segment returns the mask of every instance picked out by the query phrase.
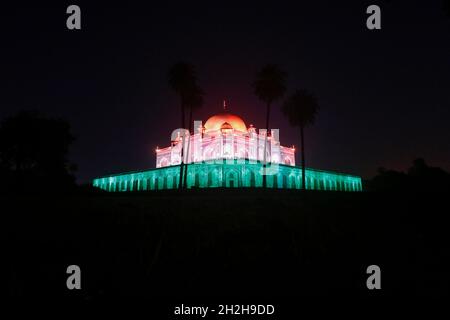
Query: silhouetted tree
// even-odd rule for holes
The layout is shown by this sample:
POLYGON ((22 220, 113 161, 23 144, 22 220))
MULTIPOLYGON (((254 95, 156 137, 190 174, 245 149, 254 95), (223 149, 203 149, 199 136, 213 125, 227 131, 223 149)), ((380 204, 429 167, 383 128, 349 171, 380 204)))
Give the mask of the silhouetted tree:
MULTIPOLYGON (((189 123, 188 121, 189 127, 189 132, 193 134, 195 134, 193 126, 193 112, 201 108, 203 104, 203 92, 200 87, 196 85, 190 93, 186 100, 186 105, 189 109, 189 123)), ((188 168, 186 165, 186 170, 185 170, 183 186, 185 189, 187 186, 187 182, 188 168)), ((190 149, 190 139, 188 141, 187 152, 189 155, 190 149)))
POLYGON ((436 167, 428 166, 423 158, 418 158, 413 161, 413 165, 409 169, 407 173, 410 178, 414 181, 413 185, 416 190, 431 191, 437 191, 450 190, 450 174, 440 168, 436 167))
POLYGON ((450 17, 450 0, 443 0, 443 9, 445 13, 448 16, 446 17, 450 17))
MULTIPOLYGON (((256 74, 256 78, 253 84, 254 92, 257 97, 261 100, 266 103, 266 122, 265 127, 267 130, 266 138, 270 134, 270 130, 269 125, 271 109, 272 103, 281 98, 284 94, 286 90, 286 73, 277 66, 273 64, 267 64, 256 74)), ((264 164, 263 187, 266 187, 266 177, 265 173, 266 161, 266 142, 265 140, 264 155, 264 164)))
POLYGON ((190 94, 187 98, 186 105, 189 110, 189 124, 188 129, 189 127, 190 132, 193 132, 193 115, 194 111, 199 110, 203 105, 204 101, 203 97, 204 93, 200 87, 196 85, 193 89, 190 94))
POLYGON ((301 148, 301 156, 302 178, 302 189, 305 190, 305 157, 304 134, 304 129, 306 126, 314 124, 317 113, 319 109, 319 105, 316 97, 312 94, 305 90, 298 90, 286 100, 282 107, 282 111, 289 120, 290 124, 300 128, 301 148))
POLYGON ((393 170, 387 170, 383 168, 379 169, 377 174, 370 182, 369 189, 373 191, 393 191, 397 192, 406 191, 450 191, 450 174, 440 168, 428 166, 422 157, 413 161, 413 165, 407 170, 407 173, 393 170))
MULTIPOLYGON (((196 75, 194 69, 192 65, 186 62, 179 62, 172 66, 169 72, 169 84, 173 90, 177 93, 180 99, 180 110, 181 120, 180 124, 182 129, 186 128, 185 119, 185 114, 187 106, 190 100, 192 101, 192 97, 195 96, 195 92, 198 88, 196 81, 196 75)), ((180 174, 179 185, 179 189, 183 189, 183 178, 184 166, 183 155, 184 151, 182 145, 181 152, 180 174)))
POLYGON ((409 188, 409 178, 404 172, 400 172, 392 170, 388 170, 382 167, 377 170, 377 174, 369 183, 369 190, 376 191, 400 191, 405 190, 405 187, 409 188))
POLYGON ((3 187, 17 191, 34 191, 59 190, 64 191, 74 186, 74 178, 72 174, 74 167, 69 165, 67 157, 69 147, 74 140, 70 130, 70 126, 65 120, 47 118, 36 112, 22 112, 17 115, 6 119, 1 123, 0 130, 0 172, 3 187))

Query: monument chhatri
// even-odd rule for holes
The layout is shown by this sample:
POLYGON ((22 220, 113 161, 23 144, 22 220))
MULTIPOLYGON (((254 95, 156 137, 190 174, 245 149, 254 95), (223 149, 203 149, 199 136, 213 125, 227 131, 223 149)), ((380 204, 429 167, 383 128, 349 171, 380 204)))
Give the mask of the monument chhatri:
MULTIPOLYGON (((93 179, 94 186, 110 192, 143 191, 171 189, 177 188, 180 180, 180 168, 182 156, 185 170, 187 188, 204 188, 225 187, 229 188, 246 187, 262 187, 264 171, 267 176, 267 188, 301 189, 302 175, 301 167, 296 166, 294 146, 288 147, 280 145, 278 130, 272 130, 267 136, 267 130, 263 129, 258 130, 252 125, 247 126, 241 117, 227 112, 224 103, 224 112, 210 117, 203 126, 201 121, 194 121, 194 132, 182 129, 173 130, 170 146, 163 148, 156 148, 156 168, 147 170, 116 174, 93 179)), ((315 190, 358 191, 362 190, 361 178, 357 176, 321 170, 306 168, 306 189, 315 190)))

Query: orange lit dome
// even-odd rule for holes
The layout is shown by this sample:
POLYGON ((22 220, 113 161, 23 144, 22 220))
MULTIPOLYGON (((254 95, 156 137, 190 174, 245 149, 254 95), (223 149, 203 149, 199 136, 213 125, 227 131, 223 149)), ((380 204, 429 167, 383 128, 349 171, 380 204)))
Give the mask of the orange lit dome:
POLYGON ((235 115, 227 113, 223 113, 221 114, 215 115, 209 118, 204 125, 206 133, 220 130, 226 127, 226 129, 233 129, 242 132, 247 133, 247 128, 243 120, 239 117, 235 115))

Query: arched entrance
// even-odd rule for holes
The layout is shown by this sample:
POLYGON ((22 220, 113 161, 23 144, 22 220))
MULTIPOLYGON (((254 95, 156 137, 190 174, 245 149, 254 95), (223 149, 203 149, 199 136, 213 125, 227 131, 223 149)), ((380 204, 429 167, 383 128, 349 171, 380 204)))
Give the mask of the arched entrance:
POLYGON ((282 188, 287 189, 289 187, 288 184, 288 180, 286 175, 282 175, 282 188))
POLYGON ((276 175, 272 175, 272 186, 274 189, 279 187, 278 184, 278 176, 276 175))
POLYGON ((296 189, 294 188, 298 187, 296 185, 296 179, 294 175, 290 175, 289 178, 288 188, 296 189))
POLYGON ((256 187, 256 180, 255 173, 252 171, 250 171, 250 187, 256 187))
POLYGON ((226 187, 235 188, 239 186, 239 176, 237 172, 233 170, 226 173, 226 187))
POLYGON ((194 186, 195 188, 199 188, 200 186, 200 177, 199 173, 195 173, 194 186))

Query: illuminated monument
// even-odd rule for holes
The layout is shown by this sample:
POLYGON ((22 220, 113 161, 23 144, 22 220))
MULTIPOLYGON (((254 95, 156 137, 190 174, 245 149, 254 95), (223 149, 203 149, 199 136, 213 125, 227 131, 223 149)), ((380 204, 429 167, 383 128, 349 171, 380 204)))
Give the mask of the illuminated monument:
MULTIPOLYGON (((240 187, 263 187, 263 172, 266 172, 267 188, 301 189, 302 177, 301 167, 295 166, 295 148, 281 146, 278 137, 278 130, 272 130, 270 135, 266 137, 266 130, 258 130, 251 125, 247 127, 244 121, 238 116, 228 113, 222 113, 209 118, 203 127, 201 121, 196 121, 194 125, 194 134, 189 134, 186 129, 184 140, 182 130, 173 131, 170 147, 156 149, 156 169, 112 175, 94 179, 93 185, 110 192, 128 191, 140 191, 170 189, 177 188, 179 183, 181 158, 184 159, 187 188, 240 187), (267 163, 265 169, 263 163, 267 163)), ((306 188, 315 190, 362 191, 361 178, 357 176, 306 168, 306 188)))

